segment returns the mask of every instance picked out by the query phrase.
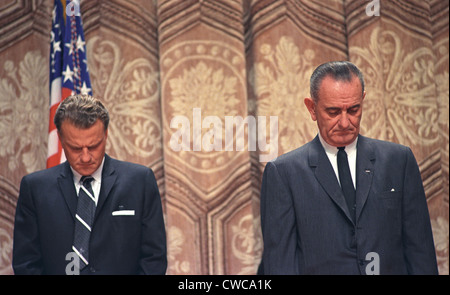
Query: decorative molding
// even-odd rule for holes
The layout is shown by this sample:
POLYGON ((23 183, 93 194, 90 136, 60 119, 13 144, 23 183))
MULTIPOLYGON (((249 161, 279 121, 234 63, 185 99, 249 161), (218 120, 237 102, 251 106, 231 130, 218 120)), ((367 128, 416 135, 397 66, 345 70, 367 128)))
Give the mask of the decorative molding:
POLYGON ((449 0, 430 0, 431 28, 431 32, 434 39, 436 36, 446 32, 448 37, 449 23, 449 0))
POLYGON ((203 0, 199 1, 195 0, 167 0, 158 2, 158 29, 160 46, 173 39, 195 26, 201 23, 205 24, 209 27, 224 33, 224 34, 242 42, 244 33, 243 24, 243 6, 240 1, 214 0, 203 0))
POLYGON ((252 3, 249 21, 247 30, 253 39, 267 29, 274 26, 278 23, 285 19, 289 19, 305 34, 332 47, 336 47, 341 51, 346 52, 346 33, 344 12, 331 7, 327 2, 304 0, 290 0, 282 1, 260 0, 252 3))
POLYGON ((93 30, 105 27, 127 38, 132 40, 150 52, 156 57, 158 55, 157 34, 157 23, 152 1, 144 1, 147 5, 141 8, 138 4, 119 0, 90 0, 81 2, 81 8, 83 19, 85 35, 89 35, 93 30))
POLYGON ((0 219, 8 223, 12 226, 14 222, 15 209, 17 200, 19 193, 19 189, 12 183, 4 177, 0 175, 0 219))
MULTIPOLYGON (((437 149, 419 163, 419 167, 423 181, 424 189, 428 200, 443 193, 443 175, 441 167, 441 153, 440 149, 437 149)), ((448 195, 447 197, 447 203, 448 201, 448 195)))
POLYGON ((11 0, 6 4, 2 4, 0 7, 0 52, 3 51, 31 35, 35 31, 36 31, 50 39, 50 33, 45 28, 50 27, 51 21, 51 10, 48 6, 49 1, 45 2, 44 0, 11 0))
POLYGON ((13 234, 14 221, 15 209, 19 191, 17 187, 7 179, 0 175, 0 275, 14 274, 11 266, 12 258, 13 234))

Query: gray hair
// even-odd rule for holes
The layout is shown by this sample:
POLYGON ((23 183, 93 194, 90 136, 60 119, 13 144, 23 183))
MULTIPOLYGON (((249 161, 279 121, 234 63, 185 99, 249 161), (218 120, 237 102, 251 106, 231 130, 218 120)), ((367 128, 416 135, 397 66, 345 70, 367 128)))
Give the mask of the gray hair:
POLYGON ((63 100, 57 109, 54 118, 54 122, 58 132, 61 132, 61 124, 66 120, 68 120, 78 128, 83 129, 89 128, 99 120, 103 122, 105 131, 107 130, 109 122, 109 113, 103 104, 97 99, 89 95, 72 95, 63 100))
POLYGON ((364 87, 365 87, 363 75, 356 65, 350 62, 346 61, 331 61, 333 62, 328 62, 321 65, 316 68, 311 76, 310 81, 310 94, 312 99, 317 103, 319 97, 318 96, 320 88, 322 82, 325 77, 330 77, 337 81, 351 82, 354 77, 358 77, 362 88, 362 95, 364 92, 364 87))

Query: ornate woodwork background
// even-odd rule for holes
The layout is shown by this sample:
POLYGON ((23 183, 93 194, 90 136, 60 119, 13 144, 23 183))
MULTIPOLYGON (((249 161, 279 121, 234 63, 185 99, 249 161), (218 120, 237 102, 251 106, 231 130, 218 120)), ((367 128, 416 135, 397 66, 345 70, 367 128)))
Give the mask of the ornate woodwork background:
MULTIPOLYGON (((347 0, 83 0, 81 4, 90 73, 94 95, 103 99, 111 114, 107 152, 113 157, 146 165, 155 171, 163 201, 168 239, 168 274, 255 274, 262 250, 259 220, 259 200, 260 180, 265 163, 260 161, 261 149, 252 150, 245 140, 245 148, 240 151, 233 145, 230 150, 193 151, 194 137, 190 137, 190 150, 173 151, 170 141, 177 129, 170 125, 175 115, 189 118, 193 135, 194 108, 201 108, 201 119, 216 115, 224 125, 225 116, 266 116, 268 128, 270 116, 278 116, 278 138, 270 138, 269 147, 278 144, 279 155, 310 141, 318 131, 302 102, 309 92, 309 76, 318 64, 331 60, 349 60, 357 64, 365 73, 367 92, 362 123, 362 134, 411 146, 420 166, 431 215, 440 273, 449 274, 449 0, 380 0, 379 16, 373 15, 376 10, 366 10, 367 5, 378 1, 347 0)), ((12 234, 15 208, 20 180, 25 174, 45 168, 47 148, 48 112, 49 101, 48 74, 50 31, 53 0, 3 0, 0 5, 0 274, 11 274, 12 234)), ((201 130, 201 138, 207 135, 209 125, 201 130)))

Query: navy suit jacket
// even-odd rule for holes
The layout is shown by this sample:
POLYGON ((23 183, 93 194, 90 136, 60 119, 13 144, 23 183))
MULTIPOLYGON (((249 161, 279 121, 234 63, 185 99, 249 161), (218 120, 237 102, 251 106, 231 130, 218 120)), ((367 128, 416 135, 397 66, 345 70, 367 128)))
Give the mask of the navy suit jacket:
MULTIPOLYGON (((166 250, 166 239, 160 195, 153 172, 147 167, 113 159, 105 155, 100 192, 90 239, 90 263, 81 274, 165 274, 167 265, 166 250), (120 210, 135 210, 135 215, 121 215, 113 216, 112 212, 120 210)), ((66 260, 66 255, 72 251, 77 197, 70 165, 66 162, 57 166, 25 176, 21 182, 19 197, 16 210, 13 251, 13 268, 16 274, 66 274, 66 268, 71 259, 66 260)))
POLYGON ((437 265, 429 215, 421 177, 416 161, 411 150, 407 147, 397 144, 368 138, 360 135, 357 144, 356 177, 356 225, 352 220, 335 173, 318 137, 300 148, 279 157, 275 161, 267 163, 263 176, 261 195, 261 219, 264 249, 261 267, 264 274, 366 274, 366 268, 373 270, 374 257, 366 255, 373 251, 378 255, 379 274, 437 274, 437 265))

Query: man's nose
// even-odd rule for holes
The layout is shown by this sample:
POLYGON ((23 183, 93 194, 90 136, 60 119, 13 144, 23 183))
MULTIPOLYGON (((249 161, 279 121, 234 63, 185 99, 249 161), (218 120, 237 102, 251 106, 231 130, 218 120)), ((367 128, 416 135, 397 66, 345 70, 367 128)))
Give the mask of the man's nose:
POLYGON ((340 119, 339 120, 339 126, 343 129, 345 129, 349 127, 350 123, 348 114, 346 112, 342 112, 341 115, 340 119))
POLYGON ((87 147, 83 148, 82 150, 81 159, 80 157, 81 162, 86 163, 90 162, 91 158, 91 156, 87 147))

